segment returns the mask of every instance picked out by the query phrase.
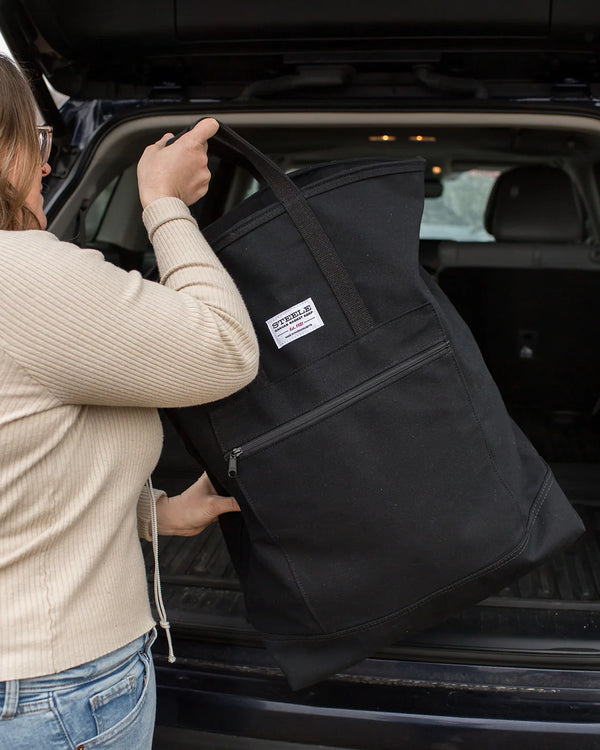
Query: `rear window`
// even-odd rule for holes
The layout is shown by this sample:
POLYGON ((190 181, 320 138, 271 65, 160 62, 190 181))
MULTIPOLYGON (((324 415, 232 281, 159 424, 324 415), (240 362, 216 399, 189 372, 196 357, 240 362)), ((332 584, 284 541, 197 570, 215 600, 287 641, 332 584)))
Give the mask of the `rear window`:
POLYGON ((500 174, 500 169, 483 169, 477 168, 449 174, 441 178, 442 192, 439 197, 426 197, 420 233, 421 239, 437 239, 463 241, 493 241, 494 237, 486 231, 484 225, 485 208, 494 183, 500 174))

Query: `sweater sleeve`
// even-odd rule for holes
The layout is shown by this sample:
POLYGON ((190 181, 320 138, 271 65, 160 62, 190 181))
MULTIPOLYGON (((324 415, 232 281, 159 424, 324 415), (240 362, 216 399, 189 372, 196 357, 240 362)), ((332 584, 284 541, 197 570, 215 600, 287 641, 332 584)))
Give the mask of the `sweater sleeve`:
MULTIPOLYGON (((143 539, 147 541, 152 541, 151 518, 151 496, 148 488, 145 484, 139 496, 137 507, 137 528, 139 538, 143 539)), ((154 488, 154 496, 157 502, 162 496, 166 496, 166 492, 154 488)))
POLYGON ((3 253, 4 277, 0 299, 0 342, 33 376, 63 403, 152 407, 177 407, 208 402, 227 396, 252 381, 258 365, 258 344, 246 308, 234 283, 205 240, 184 203, 175 198, 162 198, 149 205, 142 216, 155 249, 161 280, 160 284, 143 279, 137 271, 127 272, 105 261, 100 253, 60 241, 46 231, 4 232, 0 241, 14 252, 3 253))

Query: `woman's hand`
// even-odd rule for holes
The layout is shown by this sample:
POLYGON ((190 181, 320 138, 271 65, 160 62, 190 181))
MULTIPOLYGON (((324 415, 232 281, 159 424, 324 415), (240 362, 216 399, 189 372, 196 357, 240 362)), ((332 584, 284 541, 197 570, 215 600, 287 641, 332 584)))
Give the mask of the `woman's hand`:
POLYGON ((138 188, 143 209, 156 199, 163 197, 178 197, 189 206, 204 196, 207 191, 211 175, 207 165, 207 140, 217 132, 219 126, 217 121, 211 118, 199 121, 194 128, 180 137, 168 147, 166 142, 174 136, 168 132, 157 142, 146 148, 137 166, 138 188))
POLYGON ((162 496, 157 503, 158 535, 192 536, 201 532, 217 519, 220 514, 240 510, 239 506, 233 497, 224 497, 217 494, 205 472, 198 480, 180 495, 172 497, 162 496))

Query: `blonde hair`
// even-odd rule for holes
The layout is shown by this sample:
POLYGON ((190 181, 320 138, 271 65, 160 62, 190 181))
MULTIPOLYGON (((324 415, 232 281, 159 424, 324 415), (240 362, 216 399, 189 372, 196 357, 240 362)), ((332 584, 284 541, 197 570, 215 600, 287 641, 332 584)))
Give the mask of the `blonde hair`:
POLYGON ((18 67, 7 57, 0 54, 0 230, 19 230, 41 228, 38 220, 26 204, 26 200, 40 168, 40 149, 37 131, 35 100, 27 80, 18 67))

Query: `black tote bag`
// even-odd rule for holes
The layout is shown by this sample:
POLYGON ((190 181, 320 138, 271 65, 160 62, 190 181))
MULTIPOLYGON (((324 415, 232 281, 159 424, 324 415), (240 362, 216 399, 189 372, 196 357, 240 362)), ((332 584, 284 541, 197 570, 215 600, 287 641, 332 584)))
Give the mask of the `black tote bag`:
POLYGON ((358 661, 384 645, 437 622, 463 606, 483 599, 578 537, 584 528, 546 465, 509 416, 468 328, 433 280, 418 265, 418 236, 423 203, 423 160, 360 159, 323 164, 286 176, 275 164, 223 124, 212 147, 252 169, 268 185, 205 229, 205 235, 237 284, 247 304, 260 343, 261 365, 257 381, 228 399, 203 406, 171 411, 170 415, 192 454, 205 466, 219 489, 236 497, 243 513, 222 517, 222 529, 244 593, 248 616, 294 689, 306 686, 358 661))

